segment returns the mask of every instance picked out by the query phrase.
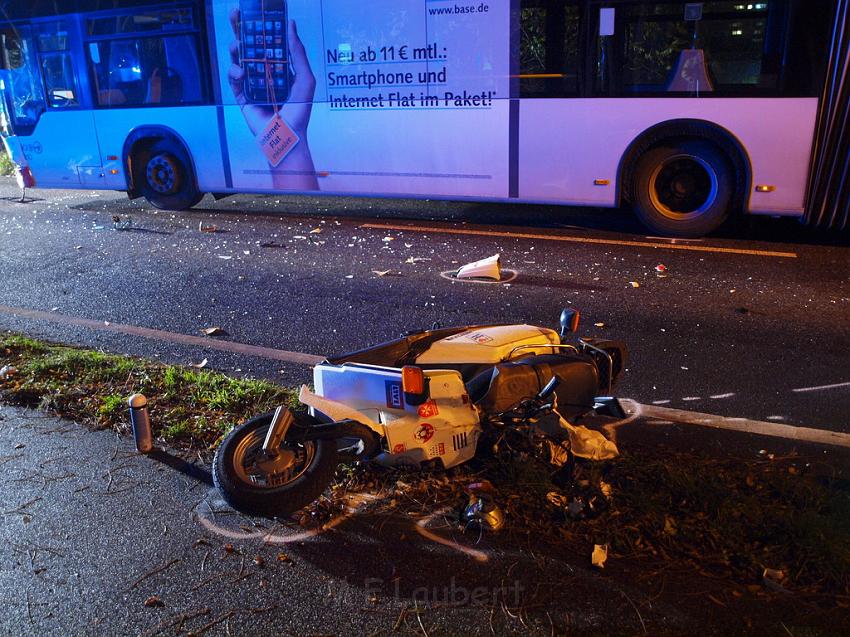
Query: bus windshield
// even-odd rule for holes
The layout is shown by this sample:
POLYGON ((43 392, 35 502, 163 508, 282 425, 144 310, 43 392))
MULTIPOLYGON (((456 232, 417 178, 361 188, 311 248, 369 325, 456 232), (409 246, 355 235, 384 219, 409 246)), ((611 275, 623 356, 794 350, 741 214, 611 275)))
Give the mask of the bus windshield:
POLYGON ((2 83, 3 93, 7 101, 6 108, 11 116, 11 128, 19 133, 25 130, 34 128, 40 115, 45 109, 45 102, 31 30, 29 26, 6 26, 0 32, 0 51, 2 66, 2 83))

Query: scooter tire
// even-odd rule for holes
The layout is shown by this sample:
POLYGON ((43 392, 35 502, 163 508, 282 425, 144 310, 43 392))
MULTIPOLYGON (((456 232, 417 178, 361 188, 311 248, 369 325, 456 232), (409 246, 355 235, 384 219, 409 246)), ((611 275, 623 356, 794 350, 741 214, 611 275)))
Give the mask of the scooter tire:
MULTIPOLYGON (((274 414, 270 412, 255 417, 238 426, 225 437, 215 454, 212 473, 214 483, 228 504, 240 512, 272 518, 286 517, 316 500, 331 483, 338 463, 336 440, 317 440, 304 443, 303 449, 307 449, 307 461, 294 478, 278 486, 260 485, 247 479, 245 469, 237 469, 237 464, 244 455, 245 446, 264 440, 274 414)), ((309 426, 309 416, 294 415, 297 423, 302 426, 309 426)))

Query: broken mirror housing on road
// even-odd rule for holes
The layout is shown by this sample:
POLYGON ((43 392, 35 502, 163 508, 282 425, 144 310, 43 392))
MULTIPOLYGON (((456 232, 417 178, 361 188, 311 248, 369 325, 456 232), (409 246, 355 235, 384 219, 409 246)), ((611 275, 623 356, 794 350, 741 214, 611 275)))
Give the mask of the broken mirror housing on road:
POLYGON ((455 278, 460 279, 481 279, 497 281, 502 280, 501 272, 500 253, 484 259, 470 263, 459 268, 455 274, 455 278))

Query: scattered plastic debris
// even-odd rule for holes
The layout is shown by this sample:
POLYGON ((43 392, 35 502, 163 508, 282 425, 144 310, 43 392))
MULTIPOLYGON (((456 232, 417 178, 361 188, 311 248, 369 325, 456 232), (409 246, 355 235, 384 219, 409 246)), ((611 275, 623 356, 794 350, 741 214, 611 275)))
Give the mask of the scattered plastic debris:
POLYGON ((199 232, 204 233, 209 233, 213 234, 218 232, 217 226, 213 225, 203 225, 202 220, 199 224, 199 232))
POLYGON ((410 257, 404 262, 407 264, 415 264, 420 262, 429 261, 432 259, 425 257, 410 257))
POLYGON ((379 277, 396 276, 404 276, 401 272, 389 270, 372 270, 372 273, 379 277))
POLYGON ((157 608, 162 607, 166 604, 156 595, 149 596, 144 602, 144 606, 148 608, 157 608))
POLYGON ((468 526, 475 526, 483 530, 497 531, 503 528, 505 524, 505 516, 503 510, 494 503, 495 487, 488 481, 483 481, 470 484, 465 488, 469 496, 469 501, 462 514, 462 521, 468 526))
POLYGON ((222 336, 228 334, 225 330, 220 327, 208 327, 210 328, 205 328, 200 331, 207 336, 222 336))
POLYGON ((112 217, 113 225, 114 229, 120 231, 128 230, 132 228, 133 224, 132 218, 130 217, 123 219, 118 215, 113 215, 112 217))
POLYGON ((594 324, 595 326, 596 327, 601 328, 605 327, 605 323, 603 322, 598 322, 594 324))
POLYGON ((500 253, 490 257, 465 265, 458 269, 455 275, 457 279, 485 279, 501 281, 501 272, 500 253))
POLYGON ((569 502, 566 496, 555 491, 550 491, 546 497, 548 502, 554 506, 558 508, 566 508, 569 502))
POLYGON ((630 281, 629 284, 630 284, 632 288, 640 288, 640 283, 636 281, 630 281))
POLYGON ((224 260, 230 260, 233 258, 232 255, 217 255, 218 258, 224 260))
POLYGON ((318 234, 322 232, 322 228, 318 227, 316 227, 309 232, 309 234, 318 234))
POLYGON ((208 363, 208 359, 204 358, 201 362, 194 364, 190 365, 194 368, 198 369, 202 369, 206 367, 208 363))
POLYGON ((659 278, 663 278, 667 276, 668 268, 663 264, 659 264, 655 266, 655 270, 656 274, 659 278))
POLYGON ((603 545, 595 544, 592 552, 591 559, 592 565, 601 569, 603 568, 608 558, 608 544, 603 545))
POLYGON ((0 370, 0 380, 4 380, 13 376, 18 372, 17 368, 11 365, 4 365, 0 370))

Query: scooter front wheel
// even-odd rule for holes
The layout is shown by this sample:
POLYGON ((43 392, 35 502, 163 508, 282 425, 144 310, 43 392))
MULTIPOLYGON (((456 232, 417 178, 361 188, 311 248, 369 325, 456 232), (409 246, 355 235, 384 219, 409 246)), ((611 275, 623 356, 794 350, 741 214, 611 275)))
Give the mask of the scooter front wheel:
MULTIPOLYGON (((262 449, 274 413, 267 413, 250 419, 227 435, 217 450, 213 463, 213 481, 229 505, 242 512, 270 517, 285 517, 302 508, 319 497, 332 480, 337 464, 337 444, 335 440, 318 440, 296 441, 291 434, 281 445, 278 455, 270 459, 262 449)), ((309 426, 309 416, 294 415, 298 429, 309 426)))

